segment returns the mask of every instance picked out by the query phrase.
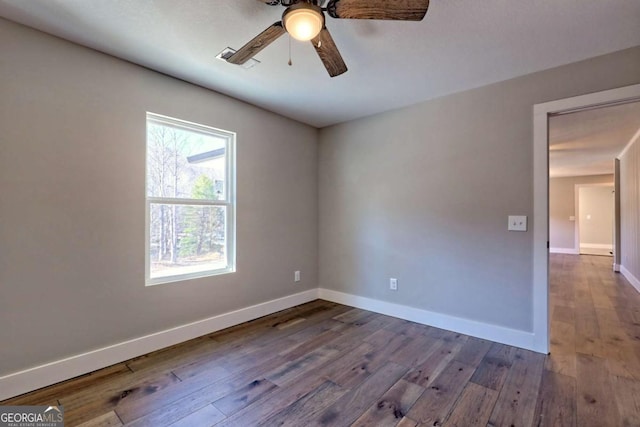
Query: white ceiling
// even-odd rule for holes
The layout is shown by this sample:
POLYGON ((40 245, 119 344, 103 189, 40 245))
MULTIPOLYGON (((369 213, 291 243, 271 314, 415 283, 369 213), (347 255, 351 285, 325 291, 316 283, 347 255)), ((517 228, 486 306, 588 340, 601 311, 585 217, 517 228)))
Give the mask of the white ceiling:
POLYGON ((610 174, 614 173, 614 160, 621 152, 640 129, 640 101, 628 104, 617 105, 552 117, 549 122, 549 142, 550 150, 549 161, 550 177, 610 174))
POLYGON ((288 66, 288 37, 282 37, 255 57, 262 63, 249 70, 214 59, 224 47, 238 48, 268 26, 280 19, 283 7, 266 5, 256 0, 0 0, 0 16, 234 97, 317 127, 321 127, 393 109, 422 101, 630 47, 640 45, 640 0, 433 0, 424 21, 408 22, 327 19, 327 25, 349 68, 344 75, 330 79, 310 43, 292 42, 293 67, 288 66))

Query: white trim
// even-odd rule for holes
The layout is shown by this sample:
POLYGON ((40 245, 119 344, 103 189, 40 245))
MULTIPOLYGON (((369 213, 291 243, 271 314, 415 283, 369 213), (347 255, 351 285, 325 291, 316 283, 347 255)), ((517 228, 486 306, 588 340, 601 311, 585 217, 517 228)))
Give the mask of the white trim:
POLYGON ((613 266, 613 271, 616 272, 620 272, 620 270, 621 266, 618 264, 614 263, 613 266))
POLYGON ((452 316, 397 304, 320 288, 316 288, 292 295, 269 301, 126 341, 44 364, 0 377, 0 401, 91 372, 164 348, 220 330, 314 300, 318 298, 339 303, 468 335, 539 352, 546 353, 547 349, 538 345, 541 341, 534 333, 452 316))
POLYGON ((548 135, 548 113, 535 104, 533 119, 534 142, 533 153, 533 163, 534 175, 533 192, 534 199, 532 224, 533 228, 533 250, 532 295, 533 329, 536 340, 536 346, 542 353, 548 353, 549 347, 549 330, 550 326, 549 317, 548 287, 549 281, 549 255, 548 251, 550 238, 549 233, 549 198, 548 135), (543 144, 535 143, 542 140, 543 144))
POLYGON ((637 84, 629 86, 567 98, 543 103, 534 105, 534 114, 540 113, 545 114, 554 114, 566 112, 571 112, 580 108, 590 106, 599 106, 604 107, 619 101, 631 101, 640 98, 640 84, 637 84))
POLYGON ((70 357, 55 361, 0 377, 0 401, 12 397, 75 377, 145 354, 229 327, 267 315, 317 299, 318 295, 317 288, 292 295, 258 304, 144 336, 70 357))
POLYGON ((624 265, 620 265, 619 270, 635 289, 640 293, 640 279, 639 279, 632 274, 629 270, 624 267, 624 265))
POLYGON ((533 229, 533 329, 537 348, 542 349, 547 353, 549 346, 549 309, 548 305, 549 285, 548 252, 549 230, 549 213, 548 209, 549 193, 548 189, 549 181, 548 156, 548 118, 550 114, 565 112, 579 108, 600 105, 606 105, 616 101, 628 100, 640 98, 640 84, 533 105, 533 186, 534 192, 533 229))
POLYGON ((564 254, 572 254, 576 255, 580 252, 574 248, 553 248, 553 247, 549 249, 550 254, 551 253, 564 254))
POLYGON ((318 298, 359 308, 378 313, 403 319, 472 336, 497 342, 530 350, 546 353, 546 349, 536 347, 536 340, 533 333, 480 322, 393 303, 354 295, 328 289, 320 288, 318 292, 318 298))
POLYGON ((613 249, 613 245, 611 244, 607 244, 587 243, 582 243, 580 246, 581 249, 608 249, 612 251, 613 249))

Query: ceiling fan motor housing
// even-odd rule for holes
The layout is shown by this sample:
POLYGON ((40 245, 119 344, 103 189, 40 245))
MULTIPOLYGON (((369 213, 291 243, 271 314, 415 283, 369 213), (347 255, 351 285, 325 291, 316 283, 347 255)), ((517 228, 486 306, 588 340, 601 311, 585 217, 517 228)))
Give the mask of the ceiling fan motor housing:
POLYGON ((284 12, 282 16, 282 23, 287 32, 293 37, 302 41, 306 41, 315 37, 325 27, 325 17, 322 8, 311 2, 299 2, 288 7, 284 12))

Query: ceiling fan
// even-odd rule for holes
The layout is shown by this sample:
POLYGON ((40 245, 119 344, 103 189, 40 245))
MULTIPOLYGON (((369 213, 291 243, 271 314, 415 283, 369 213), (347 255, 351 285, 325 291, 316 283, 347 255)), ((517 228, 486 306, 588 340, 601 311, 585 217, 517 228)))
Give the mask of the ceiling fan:
POLYGON ((227 58, 228 62, 235 64, 243 64, 263 49, 287 32, 294 38, 301 41, 311 41, 320 58, 331 77, 338 76, 348 70, 325 24, 325 11, 331 18, 342 19, 366 19, 420 21, 426 14, 429 4, 429 0, 329 0, 325 7, 321 7, 325 0, 258 0, 270 6, 282 5, 286 8, 282 16, 282 20, 273 24, 227 58))

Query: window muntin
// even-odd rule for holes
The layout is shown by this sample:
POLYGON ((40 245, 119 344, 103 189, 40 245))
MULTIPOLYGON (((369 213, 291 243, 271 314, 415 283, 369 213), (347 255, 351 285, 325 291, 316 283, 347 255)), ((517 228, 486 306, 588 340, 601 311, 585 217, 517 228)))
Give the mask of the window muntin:
POLYGON ((163 116, 147 112, 146 243, 146 284, 150 285, 231 272, 235 271, 235 250, 234 167, 235 137, 234 133, 163 116))

